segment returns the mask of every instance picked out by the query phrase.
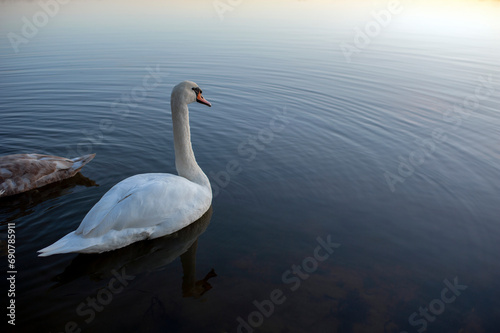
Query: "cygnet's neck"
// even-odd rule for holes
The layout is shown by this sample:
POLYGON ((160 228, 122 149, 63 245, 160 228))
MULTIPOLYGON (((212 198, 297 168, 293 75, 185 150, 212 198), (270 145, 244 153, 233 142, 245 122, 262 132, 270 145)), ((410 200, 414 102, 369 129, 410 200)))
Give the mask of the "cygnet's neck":
POLYGON ((210 183, 208 178, 197 164, 192 147, 190 136, 189 113, 188 108, 186 103, 180 100, 173 94, 171 100, 171 104, 173 128, 175 153, 175 158, 176 168, 179 175, 193 182, 208 188, 211 191, 210 183))

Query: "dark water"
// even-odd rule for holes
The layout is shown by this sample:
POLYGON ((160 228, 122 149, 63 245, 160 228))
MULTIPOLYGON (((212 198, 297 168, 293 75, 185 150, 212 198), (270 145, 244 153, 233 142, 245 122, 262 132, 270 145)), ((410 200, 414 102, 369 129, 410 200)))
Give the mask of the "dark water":
MULTIPOLYGON (((238 332, 283 332, 462 332, 497 332, 500 325, 500 199, 500 25, 500 4, 496 1, 443 3, 402 2, 404 9, 347 59, 339 45, 355 45, 356 27, 362 29, 374 19, 369 12, 387 9, 387 3, 359 2, 353 4, 312 1, 241 2, 219 16, 212 1, 159 2, 72 2, 61 6, 54 17, 15 52, 8 38, 9 31, 21 34, 23 16, 30 19, 41 10, 37 3, 1 2, 0 85, 0 154, 42 152, 69 157, 95 152, 98 156, 74 179, 0 201, 1 238, 6 239, 8 221, 16 224, 16 332, 238 332), (38 259, 36 252, 76 228, 90 208, 118 181, 141 172, 175 172, 169 101, 171 87, 185 79, 196 81, 214 106, 190 105, 192 137, 197 161, 212 181, 214 192, 213 208, 203 219, 178 234, 99 255, 61 255, 38 259), (322 248, 329 241, 337 245, 322 248)), ((7 272, 7 255, 3 249, 1 272, 7 272)), ((3 278, 2 295, 9 289, 3 278)))

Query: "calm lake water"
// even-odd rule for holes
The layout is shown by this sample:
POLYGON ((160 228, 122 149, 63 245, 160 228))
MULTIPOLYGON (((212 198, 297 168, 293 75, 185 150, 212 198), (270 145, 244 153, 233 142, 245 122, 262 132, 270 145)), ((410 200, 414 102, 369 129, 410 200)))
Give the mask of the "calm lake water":
MULTIPOLYGON (((72 1, 59 7, 45 24, 39 3, 6 1, 0 3, 0 155, 37 152, 72 157, 95 152, 98 156, 75 178, 1 201, 2 273, 7 272, 7 222, 16 223, 16 323, 15 332, 424 332, 497 332, 500 325, 500 5, 499 1, 406 2, 256 1, 145 1, 72 1), (210 178, 214 191, 213 208, 199 221, 174 236, 134 244, 123 249, 99 255, 59 255, 39 259, 36 252, 77 228, 89 209, 116 183, 138 173, 175 171, 169 99, 172 87, 182 80, 194 80, 214 106, 190 105, 192 138, 197 161, 210 178), (40 27, 34 32, 24 26, 35 17, 40 27)), ((9 287, 3 277, 1 294, 5 297, 9 287)))

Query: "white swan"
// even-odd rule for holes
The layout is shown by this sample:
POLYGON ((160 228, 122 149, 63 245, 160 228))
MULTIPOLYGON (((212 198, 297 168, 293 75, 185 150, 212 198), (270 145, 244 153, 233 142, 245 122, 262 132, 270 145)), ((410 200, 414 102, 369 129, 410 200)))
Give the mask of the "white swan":
POLYGON ((141 240, 156 238, 176 232, 198 219, 209 209, 212 199, 210 182, 197 163, 192 149, 190 137, 189 116, 187 104, 197 102, 210 106, 209 102, 203 98, 201 89, 194 82, 184 81, 172 89, 171 101, 176 167, 179 176, 160 173, 135 175, 122 181, 109 190, 87 214, 78 228, 51 245, 39 251, 39 256, 47 256, 55 254, 75 252, 84 253, 99 253, 120 248, 141 240))

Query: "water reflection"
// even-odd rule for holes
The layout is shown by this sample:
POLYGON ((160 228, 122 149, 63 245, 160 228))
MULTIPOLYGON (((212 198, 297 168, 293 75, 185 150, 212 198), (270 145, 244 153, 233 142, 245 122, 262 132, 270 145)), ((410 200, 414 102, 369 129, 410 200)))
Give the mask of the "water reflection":
POLYGON ((7 197, 0 199, 0 224, 4 224, 15 221, 21 218, 29 215, 34 212, 35 207, 45 201, 61 197, 72 192, 72 189, 77 186, 83 186, 88 187, 99 186, 95 181, 84 176, 78 172, 75 176, 55 183, 49 184, 45 186, 12 196, 7 197))
POLYGON ((65 285, 83 276, 88 276, 91 280, 98 281, 112 277, 114 271, 124 271, 129 275, 136 276, 140 274, 162 270, 176 258, 180 257, 184 273, 182 285, 182 293, 184 297, 191 297, 198 298, 212 288, 208 280, 216 275, 213 268, 202 280, 196 280, 196 253, 198 237, 205 232, 210 222, 212 213, 211 207, 200 219, 174 234, 151 240, 146 240, 132 244, 121 249, 100 254, 80 254, 71 261, 61 274, 55 276, 52 280, 56 282, 52 289, 65 285))
MULTIPOLYGON (((182 296, 185 298, 193 298, 198 299, 209 290, 213 288, 208 280, 217 276, 213 268, 209 271, 203 279, 196 280, 196 254, 198 239, 196 239, 185 253, 181 254, 180 257, 183 269, 182 288, 182 296)), ((168 312, 164 304, 159 297, 153 296, 150 301, 150 305, 144 314, 142 320, 140 327, 140 332, 163 332, 172 331, 172 328, 178 325, 177 321, 168 312)), ((212 212, 210 208, 209 215, 206 219, 209 223, 212 212)), ((204 228, 203 230, 200 234, 204 232, 204 228)))

